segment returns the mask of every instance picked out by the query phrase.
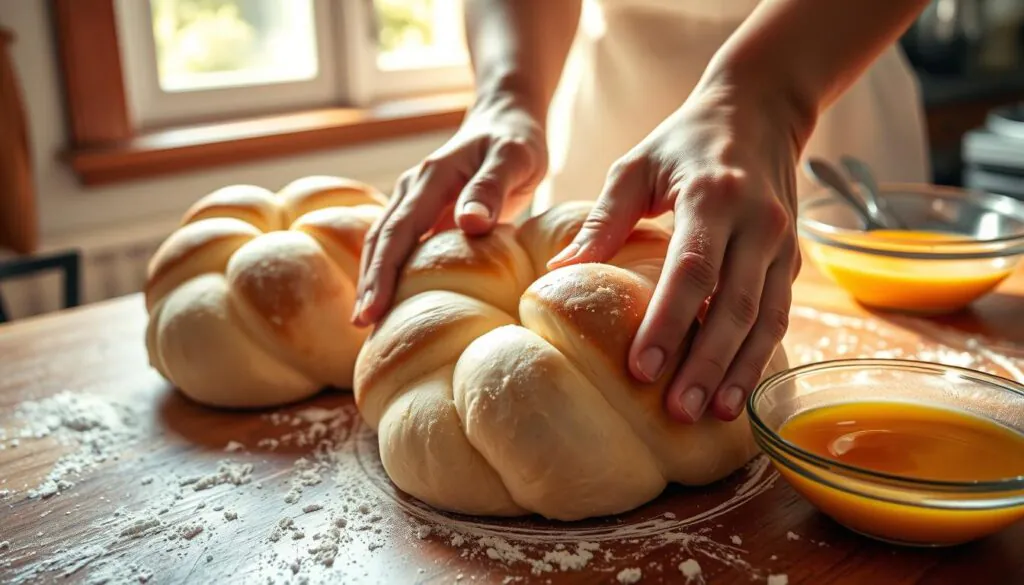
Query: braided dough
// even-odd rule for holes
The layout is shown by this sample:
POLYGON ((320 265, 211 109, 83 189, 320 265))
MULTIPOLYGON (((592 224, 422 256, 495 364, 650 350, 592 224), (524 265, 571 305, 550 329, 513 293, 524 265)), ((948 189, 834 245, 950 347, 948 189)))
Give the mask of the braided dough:
POLYGON ((296 180, 277 193, 252 185, 230 185, 207 195, 188 210, 179 229, 163 242, 149 263, 145 297, 149 318, 146 341, 150 364, 189 397, 206 405, 225 407, 261 407, 299 401, 327 386, 351 388, 355 358, 368 332, 350 324, 364 234, 382 213, 387 198, 367 185, 340 178, 315 176, 296 180))
MULTIPOLYGON (((626 512, 656 497, 670 482, 700 486, 724 478, 749 461, 757 451, 745 414, 731 423, 706 418, 694 426, 673 422, 661 404, 669 375, 653 384, 637 383, 626 367, 629 346, 646 310, 668 246, 670 234, 653 221, 642 221, 619 254, 607 264, 585 264, 546 272, 545 262, 569 243, 586 218, 590 203, 561 204, 515 228, 501 225, 491 236, 470 239, 456 231, 444 232, 422 243, 407 263, 397 293, 395 306, 361 347, 355 369, 355 398, 365 421, 377 431, 381 458, 387 474, 400 489, 437 508, 463 514, 513 516, 535 513, 552 519, 571 520, 626 512)), ((779 346, 766 374, 788 367, 784 350, 779 346)), ((674 355, 669 365, 678 365, 682 355, 674 355)))

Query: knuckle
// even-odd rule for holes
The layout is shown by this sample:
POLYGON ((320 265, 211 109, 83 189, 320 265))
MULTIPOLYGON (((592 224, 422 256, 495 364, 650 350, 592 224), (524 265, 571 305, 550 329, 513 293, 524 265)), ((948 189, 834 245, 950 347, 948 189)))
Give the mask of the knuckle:
POLYGON ((754 388, 763 375, 768 362, 768 356, 762 356, 758 356, 738 361, 734 366, 737 380, 748 388, 754 388))
POLYGON ((763 317, 763 325, 765 333, 776 343, 781 342, 788 331, 790 320, 789 310, 776 307, 769 309, 763 317))
POLYGON ((583 230, 601 231, 608 228, 613 222, 611 213, 607 202, 603 199, 599 199, 595 204, 586 218, 582 226, 583 230))
POLYGON ((388 241, 393 241, 396 237, 404 234, 407 230, 408 216, 404 214, 400 215, 396 212, 394 216, 379 229, 379 237, 383 242, 388 241))
POLYGON ((608 181, 620 181, 625 178, 641 171, 643 166, 642 158, 630 155, 617 159, 610 167, 608 174, 608 181))
POLYGON ((749 329, 755 322, 759 313, 758 299, 749 290, 741 290, 729 297, 725 304, 725 307, 734 324, 745 329, 749 329))
POLYGON ((494 153, 499 159, 507 161, 524 161, 530 159, 530 147, 527 141, 520 138, 504 138, 496 142, 494 146, 494 153))
POLYGON ((505 181, 493 173, 488 172, 474 177, 471 188, 469 191, 469 199, 474 200, 485 200, 492 203, 495 200, 499 200, 503 197, 506 186, 505 181))
POLYGON ((729 204, 738 203, 744 198, 747 184, 745 171, 735 169, 729 169, 716 174, 713 178, 713 186, 715 197, 720 199, 729 204))
POLYGON ((714 290, 718 280, 718 270, 714 263, 704 253, 688 251, 678 255, 674 269, 685 278, 687 283, 705 296, 709 296, 714 290))
POLYGON ((416 172, 417 176, 421 177, 435 173, 444 163, 444 159, 436 154, 427 157, 422 160, 416 172))
POLYGON ((801 272, 803 264, 803 259, 801 254, 798 249, 797 252, 792 256, 791 267, 791 279, 795 280, 801 272))
POLYGON ((785 207, 777 200, 771 199, 762 208, 759 213, 762 224, 773 240, 777 240, 789 230, 791 221, 789 214, 785 207))
POLYGON ((729 365, 720 356, 710 353, 701 353, 695 357, 694 370, 700 373, 705 378, 719 380, 723 378, 727 371, 729 365))
POLYGON ((746 176, 743 171, 734 169, 701 172, 689 178, 687 186, 689 197, 698 208, 716 208, 729 207, 742 204, 746 194, 746 176))
POLYGON ((595 211, 590 214, 584 221, 578 233, 586 238, 586 241, 601 243, 607 242, 608 234, 614 223, 608 214, 595 211))

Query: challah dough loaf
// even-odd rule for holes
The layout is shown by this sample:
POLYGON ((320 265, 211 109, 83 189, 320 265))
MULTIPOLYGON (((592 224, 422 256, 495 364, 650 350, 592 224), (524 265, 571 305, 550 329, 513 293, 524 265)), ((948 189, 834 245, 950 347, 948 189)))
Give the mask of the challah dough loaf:
POLYGON ((151 365, 189 397, 203 404, 221 407, 263 407, 301 400, 328 386, 351 388, 355 358, 368 332, 350 324, 364 234, 383 211, 387 198, 369 186, 343 178, 315 176, 295 180, 277 193, 252 185, 230 185, 201 198, 185 215, 181 225, 158 249, 149 265, 145 296, 149 318, 146 342, 151 365))
MULTIPOLYGON (((627 367, 628 349, 646 311, 667 249, 670 234, 653 221, 641 222, 619 254, 607 264, 584 264, 546 272, 545 263, 571 241, 588 214, 590 203, 568 203, 557 206, 515 228, 501 225, 490 237, 470 238, 457 231, 445 232, 421 244, 405 267, 393 308, 366 341, 356 362, 354 391, 362 416, 376 430, 384 469, 400 489, 437 508, 463 514, 513 516, 534 513, 563 521, 627 512, 654 498, 671 482, 702 486, 720 480, 748 462, 757 452, 746 415, 727 423, 707 417, 694 426, 675 422, 667 416, 662 402, 669 375, 650 385, 634 381, 627 367)), ((788 366, 781 345, 765 374, 788 366)), ((672 366, 678 365, 682 355, 670 356, 672 366)))

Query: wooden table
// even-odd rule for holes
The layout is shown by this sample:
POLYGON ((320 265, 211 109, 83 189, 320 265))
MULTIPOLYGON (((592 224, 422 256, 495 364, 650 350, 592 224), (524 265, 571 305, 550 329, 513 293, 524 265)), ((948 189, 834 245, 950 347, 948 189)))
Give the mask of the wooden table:
MULTIPOLYGON (((790 489, 761 458, 723 484, 701 490, 672 489, 650 505, 620 518, 566 525, 536 521, 496 522, 442 516, 397 493, 381 472, 374 435, 361 425, 350 396, 335 391, 275 412, 218 412, 189 403, 148 368, 142 340, 146 317, 140 297, 131 297, 0 327, 0 426, 8 428, 0 455, 0 489, 13 490, 0 497, 0 582, 76 582, 225 583, 327 582, 336 583, 631 583, 688 582, 679 565, 691 572, 690 583, 923 584, 1024 584, 1024 524, 974 544, 941 550, 897 549, 850 533, 818 513, 790 489), (62 422, 74 428, 18 439, 26 405, 74 404, 76 395, 97 403, 93 411, 121 416, 112 424, 92 428, 71 416, 62 422), (89 451, 60 441, 62 435, 87 439, 105 460, 69 478, 74 484, 49 497, 29 497, 63 455, 89 451)), ((792 327, 786 342, 793 363, 855 355, 901 355, 964 364, 1021 379, 1024 366, 1024 271, 969 311, 935 321, 871 315, 809 269, 796 285, 792 327)))

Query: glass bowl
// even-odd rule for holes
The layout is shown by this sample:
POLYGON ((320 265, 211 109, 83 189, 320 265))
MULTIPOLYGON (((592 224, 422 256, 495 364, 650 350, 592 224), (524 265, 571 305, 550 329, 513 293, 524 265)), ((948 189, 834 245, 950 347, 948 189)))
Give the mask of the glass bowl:
POLYGON ((844 201, 824 190, 812 193, 800 206, 797 222, 801 241, 810 258, 818 268, 863 305, 879 309, 922 314, 948 313, 962 309, 995 288, 1014 271, 1024 252, 1024 202, 1007 196, 924 184, 885 184, 880 187, 881 194, 893 214, 911 234, 901 231, 867 231, 861 218, 844 201))
POLYGON ((990 535, 1024 518, 1024 475, 995 481, 943 481, 921 480, 874 471, 816 455, 781 437, 778 430, 795 415, 820 407, 857 401, 914 403, 953 409, 982 417, 1024 434, 1024 386, 997 376, 940 364, 902 360, 852 359, 829 361, 788 369, 765 379, 750 396, 747 406, 754 437, 783 477, 802 496, 829 517, 857 533, 886 542, 910 546, 945 546, 959 544, 990 535))

